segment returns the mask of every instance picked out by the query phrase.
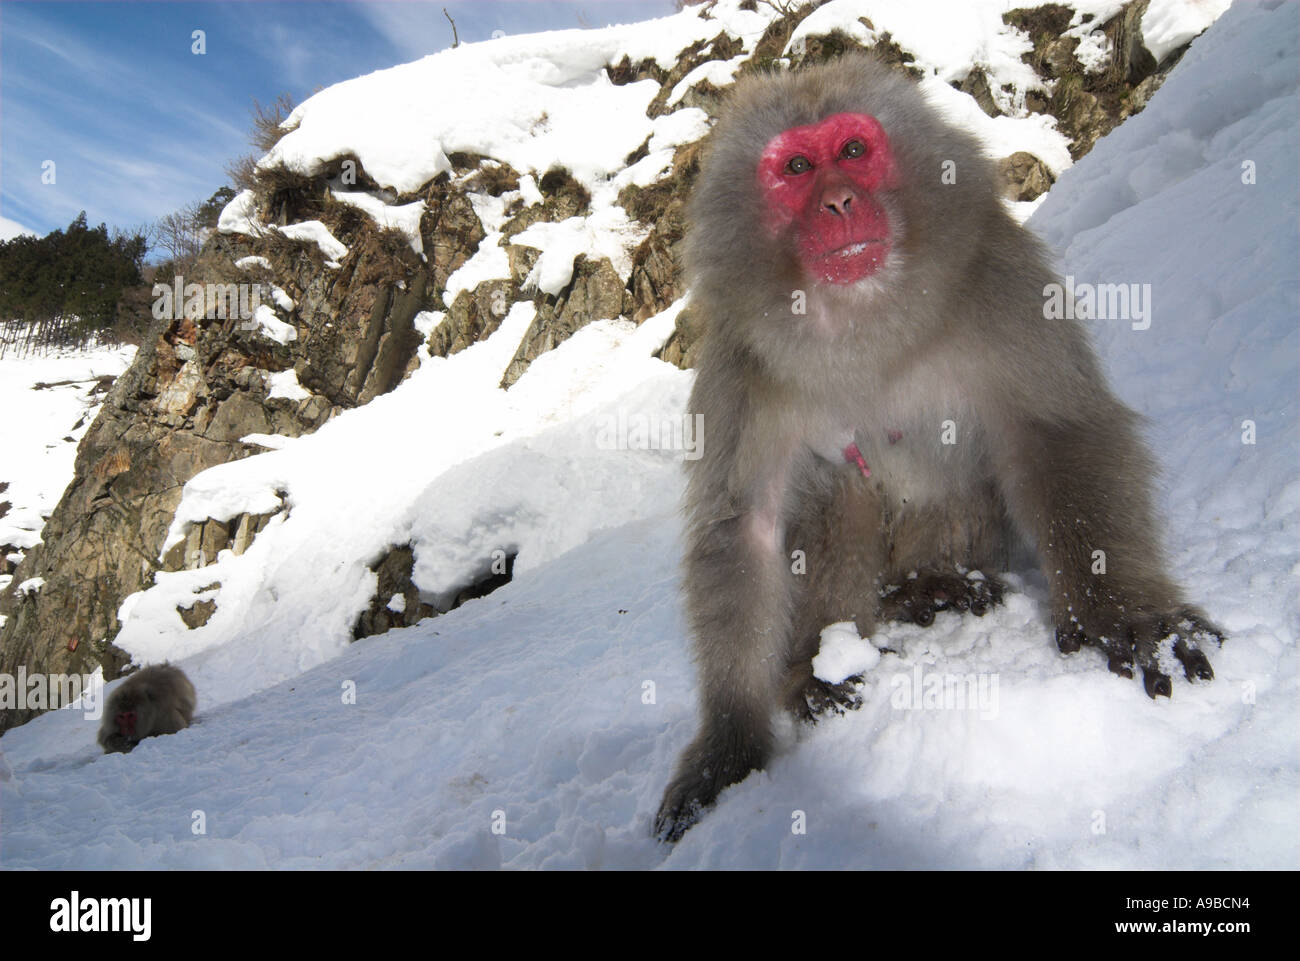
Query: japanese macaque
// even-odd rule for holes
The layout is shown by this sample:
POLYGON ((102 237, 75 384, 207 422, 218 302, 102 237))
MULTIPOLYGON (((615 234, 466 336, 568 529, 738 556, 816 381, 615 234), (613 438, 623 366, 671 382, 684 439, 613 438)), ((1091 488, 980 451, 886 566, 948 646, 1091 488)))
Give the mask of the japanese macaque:
POLYGON ((131 751, 142 738, 175 733, 190 725, 196 706, 196 690, 182 670, 168 663, 144 668, 132 675, 116 688, 108 699, 98 735, 98 741, 106 753, 131 751))
POLYGON ((927 626, 938 609, 983 613, 1003 596, 997 576, 1014 552, 1035 551, 1047 581, 1056 643, 1067 654, 1089 645, 1104 653, 1113 672, 1131 678, 1137 665, 1149 696, 1172 694, 1158 654, 1176 656, 1189 680, 1214 677, 1200 643, 1224 637, 1167 576, 1152 511, 1153 462, 1139 437, 1136 415, 1111 394, 1082 327, 1073 320, 1045 319, 1045 288, 1055 280, 1042 244, 1003 209, 992 163, 971 135, 944 122, 913 83, 870 58, 856 54, 824 66, 739 81, 712 137, 689 209, 686 263, 693 308, 706 326, 689 413, 703 416, 709 442, 688 469, 685 585, 702 701, 698 734, 682 755, 654 823, 656 836, 675 841, 724 788, 765 765, 773 746, 772 715, 783 708, 804 717, 855 706, 855 685, 828 686, 812 676, 811 660, 825 625, 852 620, 866 636, 883 620, 904 619, 927 626))

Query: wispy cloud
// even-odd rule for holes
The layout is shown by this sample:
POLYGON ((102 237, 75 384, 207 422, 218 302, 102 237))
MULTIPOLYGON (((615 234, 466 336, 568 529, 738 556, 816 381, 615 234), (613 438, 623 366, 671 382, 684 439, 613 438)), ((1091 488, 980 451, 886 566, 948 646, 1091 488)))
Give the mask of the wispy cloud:
POLYGON ((226 181, 225 164, 248 152, 249 110, 254 99, 267 104, 286 91, 299 103, 318 88, 448 48, 452 28, 441 11, 445 3, 462 41, 486 40, 498 29, 512 34, 636 20, 671 12, 673 0, 454 0, 352 3, 303 1, 290 3, 0 3, 4 58, 0 66, 0 207, 6 215, 42 233, 66 224, 83 208, 92 221, 124 226, 139 224, 206 197, 226 181), (49 159, 57 163, 57 183, 41 183, 42 164, 49 159), (191 51, 193 30, 203 29, 207 52, 199 56, 191 51))
MULTIPOLYGON (((441 11, 445 5, 453 17, 462 16, 458 29, 470 26, 470 12, 460 10, 465 4, 450 3, 444 4, 427 3, 420 0, 408 0, 408 2, 362 2, 354 5, 360 16, 381 36, 387 41, 399 56, 398 63, 419 58, 452 46, 452 27, 441 11)), ((484 39, 466 34, 463 39, 484 39)), ((491 5, 480 3, 479 7, 491 5)))
POLYGON ((6 217, 0 216, 0 241, 8 240, 20 235, 34 233, 30 229, 19 223, 6 217))

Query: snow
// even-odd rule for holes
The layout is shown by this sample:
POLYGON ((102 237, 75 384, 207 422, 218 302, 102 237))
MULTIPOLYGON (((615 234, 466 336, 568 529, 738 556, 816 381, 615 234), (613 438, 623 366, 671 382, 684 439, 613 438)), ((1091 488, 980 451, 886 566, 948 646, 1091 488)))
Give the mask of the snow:
POLYGON ((1219 18, 1232 5, 1230 0, 1152 0, 1142 17, 1141 26, 1144 44, 1159 64, 1172 51, 1197 36, 1219 18))
POLYGON ((270 374, 267 379, 269 388, 268 397, 273 398, 284 398, 295 401, 307 399, 312 396, 310 391, 300 385, 295 370, 291 368, 286 370, 270 374))
POLYGON ((427 356, 427 342, 434 329, 445 319, 446 313, 439 311, 420 311, 413 320, 413 326, 421 336, 421 344, 420 351, 422 356, 427 356))
POLYGON ((348 253, 347 247, 337 240, 321 221, 313 220, 275 228, 282 235, 292 240, 315 244, 326 258, 326 266, 338 267, 339 263, 348 253))
POLYGON ((6 217, 0 216, 0 241, 7 241, 23 235, 32 236, 37 236, 35 232, 16 221, 6 217))
POLYGON ((793 32, 786 50, 796 49, 806 38, 839 30, 862 43, 874 43, 881 33, 888 32, 896 43, 916 57, 914 65, 946 83, 962 81, 972 65, 982 67, 998 80, 989 84, 995 90, 1005 81, 1022 88, 1040 85, 1031 68, 1019 58, 1033 48, 1026 35, 1002 23, 1001 14, 1016 5, 992 0, 933 0, 920 4, 904 0, 841 0, 812 12, 793 32), (863 17, 878 27, 874 31, 861 22, 863 17))
POLYGON ((451 167, 447 154, 467 150, 491 156, 520 171, 542 173, 553 165, 562 165, 590 183, 622 165, 622 159, 644 140, 645 110, 658 86, 648 81, 615 88, 603 70, 620 27, 596 31, 573 30, 540 35, 550 41, 540 52, 538 36, 506 37, 460 47, 327 88, 301 104, 285 122, 293 127, 259 164, 265 168, 279 164, 308 176, 320 172, 324 162, 347 155, 355 156, 368 175, 380 184, 406 195, 451 167), (340 115, 351 119, 345 128, 337 124, 340 115))
POLYGON ((631 183, 643 187, 648 186, 661 178, 670 171, 674 159, 675 147, 700 140, 710 130, 707 114, 696 108, 683 108, 653 120, 652 131, 647 146, 647 155, 635 164, 625 169, 616 179, 617 184, 631 183))
POLYGON ((1036 155, 1056 177, 1073 163, 1065 137, 1056 130, 1055 119, 1045 114, 1031 114, 1020 117, 1003 116, 989 117, 976 103, 974 99, 935 77, 922 78, 920 86, 929 101, 951 122, 966 129, 976 136, 990 155, 1001 159, 1019 151, 1025 151, 1036 155))
POLYGON ((288 443, 291 438, 285 436, 259 433, 251 433, 241 437, 239 442, 275 450, 281 449, 288 443))
POLYGON ((273 286, 272 291, 272 298, 277 307, 287 313, 292 312, 295 308, 294 302, 284 290, 277 286, 273 286))
POLYGON ((584 253, 593 259, 608 258, 621 279, 626 280, 631 270, 630 249, 648 232, 641 225, 630 220, 623 208, 616 205, 597 209, 591 216, 570 218, 559 223, 541 222, 532 225, 514 237, 512 243, 538 248, 542 253, 523 285, 527 289, 539 289, 551 295, 558 295, 571 281, 576 257, 584 253))
MULTIPOLYGON (((413 251, 418 254, 423 254, 423 243, 420 231, 420 220, 426 209, 423 200, 403 205, 390 205, 382 198, 372 192, 331 190, 330 194, 336 200, 357 207, 369 215, 379 227, 398 230, 405 235, 413 251)), ((342 259, 339 255, 331 259, 342 259)))
MULTIPOLYGON (((264 229, 257 219, 256 198, 253 190, 245 189, 235 196, 223 209, 218 220, 218 232, 223 233, 239 233, 255 236, 260 235, 264 229)), ((244 258, 236 264, 241 266, 251 258, 244 258)))
POLYGON ((98 412, 105 394, 94 392, 100 376, 118 376, 131 364, 136 348, 127 346, 20 356, 9 351, 0 357, 0 410, 6 411, 0 448, 0 482, 9 484, 0 494, 0 503, 9 502, 10 508, 0 519, 0 544, 26 549, 40 542, 40 532, 73 475, 76 448, 98 412), (37 390, 36 384, 52 385, 37 390))
POLYGON ((1079 43, 1075 49, 1074 54, 1087 73, 1099 73, 1108 67, 1111 62, 1110 43, 1104 32, 1099 29, 1081 34, 1079 43))
POLYGON ((286 344, 297 339, 297 331, 293 326, 280 320, 269 306, 260 303, 254 312, 253 319, 258 326, 259 333, 280 344, 286 344))
POLYGON ((508 254, 501 242, 503 235, 499 230, 488 233, 475 252, 464 264, 449 276, 444 289, 444 303, 451 306, 461 291, 473 291, 482 283, 489 280, 510 278, 508 254))
POLYGON ((857 627, 853 622, 841 622, 827 626, 821 633, 819 651, 812 662, 814 676, 831 684, 840 684, 851 676, 863 674, 876 666, 880 660, 880 653, 868 640, 861 637, 857 627))
POLYGON ((370 178, 405 195, 450 168, 449 154, 462 151, 489 156, 521 172, 540 175, 555 165, 566 168, 591 189, 623 167, 624 158, 644 142, 651 129, 645 110, 659 88, 652 80, 615 87, 604 69, 626 56, 635 64, 650 57, 667 70, 683 48, 726 31, 752 48, 775 13, 767 8, 757 12, 740 11, 738 0, 722 0, 706 18, 698 7, 648 22, 589 30, 564 30, 471 43, 327 88, 297 107, 283 125, 288 131, 258 166, 280 166, 312 176, 335 158, 356 157, 370 178))
POLYGON ((705 81, 720 89, 729 85, 734 81, 737 71, 749 59, 744 54, 725 61, 709 60, 694 68, 683 77, 674 88, 667 101, 667 106, 674 108, 691 88, 705 81))
MULTIPOLYGON (((641 516, 648 502, 673 510, 681 451, 603 451, 595 443, 601 416, 619 405, 669 418, 684 404, 688 375, 651 358, 673 329, 677 307, 637 327, 623 320, 598 321, 535 362, 510 392, 499 389, 500 379, 533 319, 532 305, 516 304, 492 337, 449 358, 430 358, 395 390, 267 453, 207 470, 189 481, 162 553, 182 540, 187 526, 210 517, 225 521, 244 514, 278 513, 239 558, 225 551, 203 570, 157 574, 155 587, 126 601, 118 645, 143 661, 181 658, 209 650, 219 663, 241 655, 265 673, 266 683, 290 677, 349 648, 354 620, 376 589, 371 565, 390 545, 411 542, 415 548, 417 581, 424 592, 443 605, 488 569, 494 549, 517 550, 516 576, 582 543, 594 530, 641 516), (177 637, 177 610, 193 591, 220 581, 216 612, 206 625, 177 637), (262 642, 268 630, 296 640, 271 651, 262 642), (411 424, 421 423, 422 444, 409 444, 411 424), (430 418, 431 411, 456 411, 455 416, 430 418)), ((248 694, 246 683, 229 676, 205 677, 199 668, 205 698, 248 694)))
MULTIPOLYGON (((1295 719, 1300 438, 1296 438, 1300 236, 1297 18, 1293 7, 1244 4, 1229 10, 1196 42, 1149 105, 1063 174, 1029 221, 1079 281, 1151 283, 1152 324, 1139 331, 1126 321, 1093 321, 1091 331, 1116 391, 1147 416, 1148 437, 1165 470, 1160 498, 1172 570, 1232 636, 1212 657, 1217 679, 1193 686, 1176 676, 1172 700, 1150 701, 1137 682, 1114 678, 1094 651, 1062 657, 1052 641, 1041 579, 1011 575, 1005 604, 982 618, 943 611, 930 628, 893 623, 864 642, 851 624, 825 633, 818 673, 865 672, 861 711, 782 731, 783 749, 767 769, 724 791, 715 808, 672 849, 651 840, 648 826, 677 756, 694 732, 696 684, 679 596, 681 462, 684 452, 602 441, 611 424, 679 419, 691 376, 654 359, 682 303, 636 327, 624 320, 598 320, 537 360, 508 392, 497 386, 534 314, 530 304, 515 305, 492 337, 449 358, 429 358, 396 389, 272 450, 206 471, 186 484, 170 540, 205 518, 277 512, 241 557, 225 552, 200 569, 167 574, 123 604, 120 645, 139 661, 179 661, 200 691, 197 725, 123 755, 99 756, 92 723, 73 711, 50 712, 0 740, 11 777, 0 785, 1 861, 6 868, 401 867, 470 868, 1293 868, 1300 866, 1295 719), (410 627, 350 644, 352 626, 379 589, 371 564, 399 544, 412 544, 421 596, 439 604, 483 574, 497 552, 517 553, 513 581, 490 595, 410 627), (207 625, 189 631, 175 611, 205 597, 217 605, 207 625), (221 812, 197 839, 175 810, 221 812), (790 833, 794 809, 807 813, 807 834, 790 833)), ((570 91, 599 86, 593 53, 568 34, 542 34, 454 60, 523 76, 522 103, 562 75, 570 91)), ((331 135, 361 156, 371 136, 424 138, 428 86, 402 91, 414 119, 399 130, 355 129, 320 104, 348 102, 328 89, 305 103, 296 155, 305 161, 331 135)), ((938 75, 958 72, 935 58, 977 43, 997 63, 1013 41, 953 8, 953 37, 930 40, 938 75)), ((528 150, 510 126, 483 122, 480 141, 425 136, 425 160, 438 149, 528 150)), ((619 34, 584 33, 600 52, 635 42, 651 56, 670 22, 690 24, 690 12, 619 34)), ((856 4, 901 41, 910 28, 906 6, 856 4)), ((417 162, 398 151, 388 159, 401 177, 417 162)), ((443 318, 433 311, 416 319, 425 333, 443 318)), ((447 117, 470 123, 451 95, 447 117)))

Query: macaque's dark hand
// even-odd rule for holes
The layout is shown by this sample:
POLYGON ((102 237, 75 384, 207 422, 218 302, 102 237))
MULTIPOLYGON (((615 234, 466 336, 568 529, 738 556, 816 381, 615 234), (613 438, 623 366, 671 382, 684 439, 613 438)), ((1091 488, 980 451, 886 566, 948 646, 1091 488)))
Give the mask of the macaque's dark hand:
POLYGON ((1135 664, 1142 669, 1144 687, 1149 697, 1172 696, 1171 677, 1160 666, 1160 649, 1167 641, 1174 657, 1180 662, 1189 681, 1213 680, 1214 672, 1202 646, 1212 640, 1221 646, 1226 634, 1197 608, 1184 606, 1161 616, 1149 615, 1127 620, 1119 617, 1110 620, 1111 627, 1104 626, 1108 619, 1096 617, 1089 618, 1090 626, 1086 627, 1075 620, 1057 627, 1056 640, 1061 653, 1072 654, 1084 646, 1096 646, 1107 654, 1109 670, 1121 676, 1131 678, 1135 664))
POLYGON ((802 720, 814 723, 820 718, 827 715, 841 715, 851 710, 859 710, 864 702, 860 693, 864 680, 862 675, 854 675, 837 684, 832 684, 813 676, 803 691, 804 709, 798 712, 802 720))
POLYGON ((936 612, 949 609, 961 612, 969 612, 982 617, 989 609, 1002 603, 1005 587, 1001 580, 993 576, 969 577, 952 571, 924 570, 898 584, 891 584, 881 589, 881 618, 919 624, 922 628, 932 625, 936 612))

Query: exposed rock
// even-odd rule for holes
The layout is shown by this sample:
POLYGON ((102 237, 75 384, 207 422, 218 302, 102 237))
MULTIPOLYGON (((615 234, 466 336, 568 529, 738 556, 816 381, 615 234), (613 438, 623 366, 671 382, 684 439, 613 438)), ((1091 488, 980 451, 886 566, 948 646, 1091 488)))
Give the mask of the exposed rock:
POLYGON ((656 356, 665 361, 683 369, 693 368, 696 362, 704 329, 702 319, 698 317, 688 304, 680 312, 677 317, 674 331, 656 356))
MULTIPOLYGON (((700 65, 713 60, 724 61, 729 60, 743 53, 743 45, 740 40, 722 32, 711 40, 698 42, 680 52, 672 69, 667 72, 661 80, 661 90, 651 102, 646 112, 648 116, 655 117, 669 113, 678 108, 679 104, 669 106, 668 101, 679 82, 700 65)), ((698 106, 715 116, 718 103, 716 89, 708 84, 700 84, 683 95, 683 105, 698 106), (711 89, 714 95, 708 96, 711 89)))
POLYGON ((798 7, 785 16, 772 21, 768 26, 756 44, 750 57, 740 68, 740 73, 769 70, 782 54, 796 28, 815 8, 815 4, 806 4, 798 7))
POLYGON ((661 68, 653 57, 644 58, 634 65, 626 54, 619 63, 605 66, 606 72, 612 84, 621 86, 649 79, 662 84, 666 71, 661 68))
POLYGON ((463 189, 472 193, 484 193, 497 197, 502 194, 519 188, 520 175, 508 164, 484 157, 478 159, 476 171, 463 180, 463 189))
POLYGON ((517 285, 513 281, 501 279, 482 282, 473 292, 463 291, 458 295, 445 320, 434 329, 429 338, 429 352, 435 356, 450 356, 473 344, 485 339, 499 327, 510 306, 518 297, 517 285))
POLYGON ((495 591, 512 580, 517 553, 498 552, 483 575, 473 583, 457 592, 448 609, 452 610, 471 600, 482 598, 495 591))
POLYGON ((564 168, 551 168, 538 180, 538 187, 544 198, 543 203, 528 207, 506 222, 502 230, 506 239, 512 238, 536 223, 545 222, 559 223, 569 218, 584 215, 590 211, 591 193, 564 168))
POLYGON ((1052 89, 1047 99, 1035 91, 1026 91, 1026 107, 1032 112, 1047 112, 1056 117, 1059 129, 1070 139, 1070 154, 1076 160, 1088 152, 1097 140, 1129 116, 1140 111, 1181 56, 1183 50, 1175 51, 1159 66, 1144 45, 1139 24, 1150 0, 1133 0, 1106 23, 1095 25, 1108 39, 1111 55, 1108 69, 1089 74, 1075 56, 1079 39, 1064 35, 1073 17, 1073 9, 1059 4, 1010 11, 1003 16, 1004 22, 1027 32, 1034 49, 1023 57, 1052 89))
POLYGON ((410 545, 394 547, 370 568, 377 576, 377 590, 367 610, 360 615, 353 629, 353 638, 358 639, 383 633, 395 627, 405 627, 438 613, 435 608, 421 600, 419 593, 412 580, 414 557, 410 545), (400 596, 400 601, 393 600, 400 596))
MULTIPOLYGON (((233 261, 253 253, 268 257, 275 278, 296 304, 290 315, 280 317, 298 333, 287 345, 270 341, 246 318, 157 319, 131 367, 108 391, 102 410, 78 446, 73 478, 42 532, 43 542, 28 551, 14 572, 18 579, 44 577, 44 589, 22 597, 0 592, 0 612, 8 617, 0 633, 0 671, 13 672, 20 665, 47 673, 89 673, 101 665, 111 680, 127 661, 110 643, 119 628, 117 612, 126 595, 151 585, 155 570, 195 566, 226 545, 241 552, 259 527, 256 521, 205 522, 164 563, 157 558, 186 481, 205 469, 259 452, 240 439, 255 432, 293 437, 313 430, 339 409, 354 406, 395 386, 409 368, 419 341, 411 322, 416 311, 429 306, 429 268, 418 263, 408 245, 395 246, 364 220, 329 224, 350 252, 338 271, 322 268, 318 251, 271 236, 256 238, 216 235, 185 282, 224 284, 249 282, 233 261), (300 401, 267 398, 267 374, 292 367, 315 397, 300 401), (395 269, 409 278, 393 283, 395 269)), ((436 216, 430 233, 444 253, 443 270, 465 257, 455 239, 482 231, 476 219, 436 216)), ((27 720, 31 713, 3 712, 0 729, 27 720)), ((450 210, 469 208, 461 197, 447 199, 450 210)))
POLYGON ((1134 0, 1106 25, 1106 33, 1111 42, 1112 56, 1110 80, 1116 85, 1137 85, 1154 74, 1158 66, 1154 56, 1145 47, 1140 26, 1142 18, 1149 5, 1149 0, 1134 0))
POLYGON ((1055 180, 1044 163, 1031 153, 1019 151, 998 162, 998 172, 1004 183, 1004 196, 1015 201, 1032 201, 1047 191, 1055 180))
POLYGON ((871 48, 874 54, 884 62, 895 67, 915 79, 920 79, 923 75, 923 71, 914 65, 915 57, 909 52, 904 49, 894 40, 889 32, 884 32, 871 48))
POLYGON ((791 60, 795 66, 804 66, 817 64, 837 59, 849 50, 856 50, 861 47, 852 37, 843 31, 836 29, 827 34, 805 36, 791 53, 791 60))
POLYGON ((986 74, 982 68, 976 67, 958 84, 954 84, 958 89, 972 97, 980 108, 990 117, 1000 116, 1001 112, 997 106, 986 74))
POLYGON ((506 369, 500 386, 507 388, 516 382, 534 359, 566 340, 577 330, 594 320, 618 318, 622 312, 624 283, 607 258, 591 261, 580 255, 574 266, 573 277, 568 286, 557 296, 542 295, 533 321, 523 338, 515 356, 506 369))
POLYGON ((432 274, 432 290, 439 291, 445 289, 447 278, 470 258, 486 234, 463 189, 453 188, 444 176, 431 183, 422 198, 430 208, 430 214, 425 218, 428 225, 424 231, 424 247, 432 274))
POLYGON ((235 556, 241 555, 248 549, 257 533, 264 529, 272 517, 283 512, 283 508, 272 512, 256 514, 243 513, 226 521, 211 519, 186 526, 183 540, 172 546, 163 557, 161 569, 171 571, 200 569, 215 561, 220 550, 230 549, 235 556))
POLYGON ((177 611, 182 621, 191 630, 201 627, 207 623, 216 610, 215 600, 197 600, 188 608, 178 606, 177 611))
POLYGON ((421 620, 455 609, 468 601, 484 597, 511 581, 516 554, 499 552, 487 563, 484 573, 464 588, 447 593, 440 608, 422 599, 420 592, 413 582, 414 555, 410 544, 391 548, 369 568, 377 574, 377 587, 368 607, 358 618, 353 630, 353 640, 384 633, 394 628, 410 626, 421 620))
POLYGON ((685 232, 685 208, 687 199, 698 173, 702 144, 694 143, 678 148, 670 175, 648 188, 628 187, 620 193, 620 203, 634 219, 651 225, 651 232, 633 253, 631 270, 622 312, 638 323, 662 311, 682 296, 680 269, 681 247, 685 232))

